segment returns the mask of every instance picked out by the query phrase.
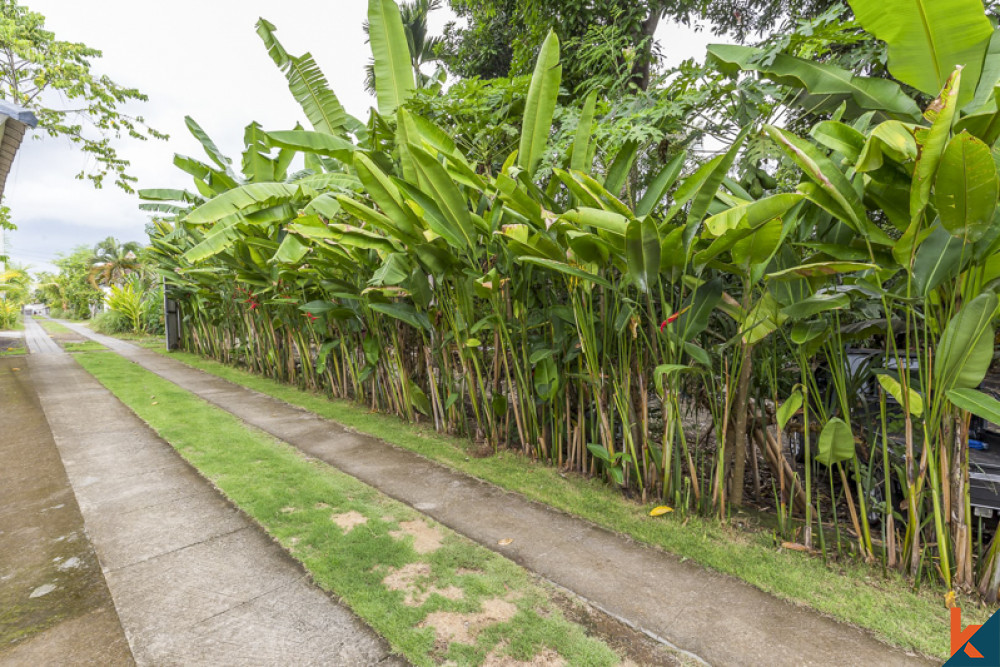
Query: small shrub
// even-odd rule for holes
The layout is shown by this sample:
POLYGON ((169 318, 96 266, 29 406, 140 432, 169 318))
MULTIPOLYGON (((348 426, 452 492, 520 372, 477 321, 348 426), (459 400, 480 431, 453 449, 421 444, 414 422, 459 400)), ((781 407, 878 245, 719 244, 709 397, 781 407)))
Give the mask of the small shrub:
POLYGON ((165 329, 163 310, 163 290, 161 285, 157 289, 147 292, 145 297, 142 301, 141 326, 144 332, 150 334, 163 334, 165 329))
POLYGON ((96 332, 107 335, 111 335, 130 332, 132 328, 132 323, 128 317, 117 311, 110 310, 98 314, 92 321, 90 326, 96 332))
POLYGON ((4 300, 0 300, 0 330, 8 330, 16 328, 20 321, 20 306, 13 301, 4 300))
POLYGON ((139 333, 142 327, 143 301, 143 292, 139 285, 134 281, 121 286, 112 286, 110 294, 106 296, 106 301, 112 312, 118 313, 128 321, 128 333, 139 333))

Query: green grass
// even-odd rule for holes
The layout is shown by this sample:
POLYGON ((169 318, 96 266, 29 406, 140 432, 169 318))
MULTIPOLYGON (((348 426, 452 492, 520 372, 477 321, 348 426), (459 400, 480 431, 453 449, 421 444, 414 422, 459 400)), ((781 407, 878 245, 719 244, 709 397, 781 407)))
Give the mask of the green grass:
POLYGON ((10 357, 23 356, 27 353, 24 347, 20 347, 18 348, 9 348, 9 349, 0 351, 0 357, 10 357))
POLYGON ((406 506, 360 482, 239 421, 236 417, 115 354, 83 353, 75 358, 235 503, 264 528, 309 570, 316 583, 337 595, 390 642, 392 647, 417 666, 448 661, 464 665, 480 665, 491 652, 526 661, 545 648, 554 649, 572 665, 612 665, 619 659, 605 644, 586 635, 581 627, 565 619, 549 598, 549 590, 512 562, 431 521, 406 506), (437 642, 433 628, 417 626, 434 613, 472 614, 488 599, 512 606, 512 618, 485 626, 472 643, 437 642), (382 581, 395 570, 414 563, 426 569, 410 592, 430 594, 419 606, 405 604, 405 591, 391 590, 382 581), (423 520, 442 537, 441 547, 422 554, 416 551, 411 538, 391 535, 405 522, 423 520), (368 521, 344 532, 331 517, 355 511, 368 521), (432 593, 452 586, 462 592, 459 600, 432 593))
POLYGON ((42 328, 50 334, 65 333, 73 333, 71 330, 59 323, 49 319, 35 318, 35 321, 39 323, 42 328))
POLYGON ((165 341, 164 336, 160 335, 120 333, 114 334, 105 334, 117 339, 126 341, 143 348, 150 349, 165 349, 165 341))
POLYGON ((76 343, 71 342, 62 344, 63 349, 68 352, 85 352, 102 351, 108 349, 103 345, 95 341, 88 341, 76 343))
MULTIPOLYGON (((408 424, 394 417, 375 413, 350 401, 332 400, 188 353, 172 352, 168 355, 189 365, 305 409, 332 420, 533 499, 742 580, 782 599, 812 608, 834 618, 867 629, 890 644, 939 658, 949 658, 949 613, 944 603, 944 589, 926 586, 917 591, 899 574, 847 559, 827 564, 819 558, 778 548, 772 532, 742 530, 704 517, 670 515, 653 519, 646 514, 650 508, 628 500, 599 481, 561 473, 556 469, 507 451, 488 458, 477 458, 470 441, 439 434, 427 427, 408 424)), ((971 598, 960 599, 965 623, 983 623, 995 610, 971 598)))
POLYGON ((11 328, 5 329, 1 329, 7 331, 22 331, 24 328, 23 315, 18 315, 17 319, 15 320, 14 324, 11 328))

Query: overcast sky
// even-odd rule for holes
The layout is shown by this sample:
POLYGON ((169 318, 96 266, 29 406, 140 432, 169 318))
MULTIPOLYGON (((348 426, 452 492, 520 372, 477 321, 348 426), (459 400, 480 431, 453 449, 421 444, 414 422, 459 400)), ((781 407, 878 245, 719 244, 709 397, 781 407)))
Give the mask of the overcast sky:
MULTIPOLYGON (((258 0, 174 0, 168 3, 126 0, 26 0, 27 7, 46 16, 46 27, 62 40, 79 41, 104 52, 93 69, 123 85, 137 87, 149 96, 149 102, 128 107, 127 113, 144 116, 150 125, 170 134, 170 141, 119 141, 119 154, 132 162, 131 172, 140 179, 137 187, 192 187, 190 179, 171 164, 174 152, 204 159, 200 145, 188 134, 183 116, 192 115, 226 153, 239 161, 244 126, 255 120, 266 130, 289 129, 305 117, 288 91, 284 77, 269 58, 253 27, 260 16, 276 25, 278 38, 293 56, 310 50, 347 111, 364 120, 374 101, 363 91, 364 67, 370 55, 362 28, 368 0, 348 0, 267 2, 258 0)), ((54 270, 51 260, 79 245, 91 245, 108 236, 145 242, 146 215, 137 208, 138 199, 120 190, 108 179, 102 191, 73 177, 91 164, 65 140, 32 140, 29 133, 23 142, 6 185, 5 196, 18 230, 6 236, 11 259, 37 270, 54 270)), ((668 66, 690 57, 701 59, 712 35, 665 23, 657 33, 668 66)), ((431 14, 431 32, 439 35, 452 13, 445 8, 431 14)))

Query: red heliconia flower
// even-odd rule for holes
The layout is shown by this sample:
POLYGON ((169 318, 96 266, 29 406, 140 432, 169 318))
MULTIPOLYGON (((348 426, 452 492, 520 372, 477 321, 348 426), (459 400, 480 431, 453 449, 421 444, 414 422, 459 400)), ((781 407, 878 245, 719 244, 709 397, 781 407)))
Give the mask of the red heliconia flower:
POLYGON ((668 324, 672 324, 674 322, 685 312, 691 307, 689 305, 681 310, 667 317, 667 319, 661 323, 660 328, 660 332, 662 333, 668 324))

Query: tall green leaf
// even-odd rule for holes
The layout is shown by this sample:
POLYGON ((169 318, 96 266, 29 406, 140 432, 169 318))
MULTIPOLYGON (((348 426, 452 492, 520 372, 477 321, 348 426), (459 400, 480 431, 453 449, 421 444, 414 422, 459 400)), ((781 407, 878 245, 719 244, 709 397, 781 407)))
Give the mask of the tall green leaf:
POLYGON ((635 209, 635 214, 640 217, 650 214, 660 202, 676 181, 687 158, 687 151, 682 151, 660 170, 650 183, 635 209))
MULTIPOLYGON (((411 144, 409 150, 413 158, 422 190, 432 195, 446 222, 446 227, 434 229, 453 245, 460 249, 475 251, 474 232, 467 202, 461 191, 438 160, 421 148, 411 144)), ((425 213, 433 209, 425 206, 425 213)), ((431 217, 427 221, 431 225, 431 217)))
POLYGON ((912 266, 913 285, 919 295, 925 296, 945 282, 956 277, 961 270, 963 258, 968 259, 968 251, 964 249, 962 240, 951 235, 941 225, 935 224, 928 235, 919 245, 915 254, 912 266))
POLYGON ((296 57, 289 55, 274 35, 275 26, 262 18, 258 21, 256 29, 272 59, 285 76, 292 95, 300 105, 309 121, 317 131, 332 134, 339 134, 356 122, 348 116, 336 96, 330 88, 325 77, 309 53, 296 57))
POLYGON ((732 70, 734 66, 745 71, 757 71, 778 83, 807 90, 812 96, 807 98, 811 107, 818 103, 814 96, 825 98, 829 106, 835 106, 842 100, 850 100, 863 110, 885 111, 895 116, 913 119, 920 118, 920 109, 912 99, 906 95, 897 83, 886 79, 859 77, 849 71, 827 64, 779 53, 772 58, 766 58, 764 50, 759 48, 729 44, 713 44, 708 46, 708 53, 713 60, 732 70))
POLYGON ((948 398, 956 407, 981 417, 994 424, 1000 424, 1000 402, 991 396, 972 388, 950 390, 947 394, 948 398))
POLYGON ((590 142, 597 98, 597 90, 590 93, 586 99, 578 121, 570 156, 570 166, 571 170, 587 172, 589 168, 588 159, 590 155, 590 142))
POLYGON ((192 211, 186 218, 187 222, 194 224, 203 224, 217 221, 230 215, 260 210, 290 201, 300 193, 297 185, 274 183, 261 183, 244 185, 222 193, 192 211))
POLYGON ((517 164, 527 172, 529 176, 533 176, 548 143, 552 121, 558 96, 561 79, 561 66, 559 62, 559 41, 554 31, 550 31, 543 43, 538 57, 527 95, 517 160, 517 164))
POLYGON ((950 141, 938 169, 935 186, 935 201, 942 224, 953 236, 963 238, 968 242, 976 242, 987 232, 992 221, 1000 192, 1000 181, 990 148, 982 142, 963 132, 950 141))
POLYGON ((935 95, 943 88, 956 67, 965 66, 963 89, 959 96, 959 107, 971 100, 980 77, 988 42, 994 30, 986 15, 982 0, 849 0, 857 19, 867 31, 888 44, 888 69, 895 78, 928 94, 935 95))
POLYGON ((939 391, 946 392, 956 388, 975 388, 981 383, 992 360, 993 352, 993 330, 991 324, 1000 302, 995 294, 986 291, 967 303, 949 322, 939 342, 934 361, 934 382, 939 391))
POLYGON ((853 435, 849 425, 839 418, 832 418, 824 427, 820 435, 815 459, 820 463, 827 466, 852 459, 855 455, 855 448, 853 435))
POLYGON ((232 161, 231 159, 223 154, 214 142, 196 121, 191 116, 185 116, 185 123, 192 135, 197 139, 204 149, 209 158, 218 165, 220 169, 229 173, 232 161))
POLYGON ((540 257, 526 256, 519 256, 514 261, 538 265, 565 275, 571 278, 579 279, 608 288, 612 287, 610 283, 605 279, 595 274, 577 267, 561 262, 540 257))
POLYGON ((962 78, 962 72, 957 70, 944 87, 939 98, 933 103, 926 113, 932 124, 930 128, 918 132, 919 156, 914 169, 910 200, 911 225, 917 225, 920 217, 929 202, 931 188, 941 160, 948 145, 952 127, 957 113, 957 101, 958 87, 962 78))
POLYGON ((626 230, 625 242, 626 256, 629 275, 641 292, 647 293, 657 285, 660 263, 660 241, 655 223, 649 217, 630 221, 626 230))
POLYGON ((281 244, 272 259, 271 261, 292 264, 297 264, 307 254, 309 250, 308 246, 304 245, 294 234, 286 234, 281 244))
POLYGON ((369 0, 368 13, 369 37, 374 59, 375 86, 379 112, 384 116, 389 116, 395 113, 396 109, 408 100, 415 88, 414 74, 408 42, 398 6, 393 0, 369 0))
POLYGON ((303 130, 285 130, 266 133, 267 140, 270 145, 282 148, 329 157, 333 157, 345 162, 349 162, 355 150, 355 145, 350 141, 342 137, 323 132, 303 130))

